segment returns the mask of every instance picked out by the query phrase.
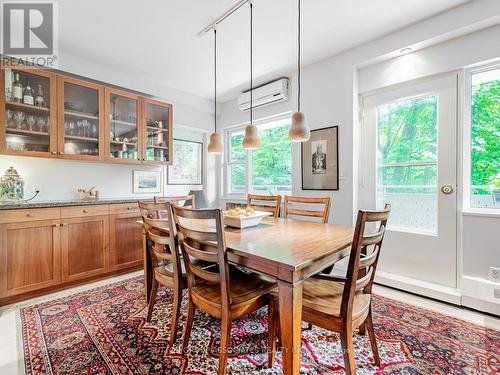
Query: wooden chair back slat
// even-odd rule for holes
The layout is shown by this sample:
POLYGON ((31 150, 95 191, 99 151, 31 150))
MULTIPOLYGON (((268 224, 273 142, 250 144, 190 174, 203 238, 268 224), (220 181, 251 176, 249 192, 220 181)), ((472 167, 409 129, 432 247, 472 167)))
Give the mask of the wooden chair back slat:
POLYGON ((194 247, 190 246, 190 244, 188 244, 188 241, 184 241, 183 245, 187 253, 191 256, 197 259, 207 262, 217 263, 218 259, 218 254, 215 252, 207 251, 205 247, 205 249, 198 249, 194 247))
POLYGON ((139 208, 143 219, 149 219, 153 220, 158 219, 168 219, 167 207, 165 203, 158 203, 139 201, 139 208))
POLYGON ((189 271, 193 273, 196 276, 206 281, 214 283, 220 283, 221 279, 221 277, 219 273, 210 271, 207 271, 205 267, 203 268, 197 266, 190 262, 188 268, 189 266, 189 271))
POLYGON ((281 195, 269 196, 258 195, 248 194, 247 199, 247 206, 252 208, 255 210, 259 211, 272 212, 274 217, 277 218, 279 217, 279 214, 281 202, 281 195), (267 202, 273 202, 273 205, 266 205, 267 202))
POLYGON ((366 247, 364 246, 368 246, 379 243, 382 238, 383 238, 385 230, 382 227, 382 230, 378 232, 371 234, 363 236, 363 237, 361 241, 361 246, 366 247))
POLYGON ((367 273, 362 277, 356 280, 356 291, 363 289, 370 283, 372 275, 373 275, 373 267, 370 267, 367 273))
POLYGON ((377 259, 379 250, 380 249, 376 248, 368 255, 362 256, 359 262, 359 269, 363 269, 368 267, 372 265, 377 259))
POLYGON ((195 201, 195 195, 193 194, 187 194, 189 195, 177 196, 168 196, 164 197, 156 196, 154 198, 154 202, 157 203, 178 203, 183 201, 185 202, 184 207, 187 208, 195 209, 196 208, 195 201), (191 204, 186 206, 186 202, 191 202, 191 204))
POLYGON ((229 266, 227 258, 227 250, 225 240, 224 229, 222 221, 222 214, 220 209, 211 209, 195 210, 179 207, 173 204, 168 203, 171 209, 170 213, 175 224, 178 240, 183 253, 183 257, 188 275, 188 284, 191 291, 196 286, 197 278, 219 284, 221 295, 221 303, 224 308, 228 309, 232 302, 230 294, 229 283, 229 266), (196 261, 202 261, 212 257, 214 253, 218 256, 213 268, 201 267, 195 265, 196 261), (207 256, 202 256, 196 251, 205 251, 207 256))
POLYGON ((383 210, 377 211, 359 210, 348 264, 348 267, 341 305, 341 315, 347 318, 351 317, 352 313, 354 298, 357 293, 371 294, 373 282, 387 223, 390 213, 390 205, 386 204, 383 210), (366 223, 380 222, 377 232, 373 234, 365 234, 366 223))
POLYGON ((314 217, 321 218, 322 223, 327 223, 328 221, 330 206, 330 197, 308 197, 286 196, 285 194, 284 201, 284 212, 283 217, 287 219, 289 215, 301 216, 306 217, 314 217), (290 203, 309 204, 323 204, 323 210, 308 210, 289 207, 290 203))

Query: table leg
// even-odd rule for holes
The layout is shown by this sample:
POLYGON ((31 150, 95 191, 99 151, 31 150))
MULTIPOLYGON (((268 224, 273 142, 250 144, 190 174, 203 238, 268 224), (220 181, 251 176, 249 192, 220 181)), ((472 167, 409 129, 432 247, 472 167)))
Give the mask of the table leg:
POLYGON ((278 281, 279 295, 279 304, 280 326, 282 342, 283 374, 288 375, 295 375, 300 373, 300 357, 302 312, 302 283, 294 285, 283 281, 278 281))
POLYGON ((153 275, 152 264, 149 249, 149 245, 147 239, 146 234, 143 230, 143 256, 144 272, 144 276, 145 290, 146 294, 145 296, 146 304, 149 304, 150 297, 152 286, 153 275))

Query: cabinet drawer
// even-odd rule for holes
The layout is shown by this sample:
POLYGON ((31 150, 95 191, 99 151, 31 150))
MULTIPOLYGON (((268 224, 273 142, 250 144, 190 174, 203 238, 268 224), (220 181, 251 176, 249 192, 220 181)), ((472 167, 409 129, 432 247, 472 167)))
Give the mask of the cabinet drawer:
POLYGON ((61 208, 61 218, 85 217, 88 216, 109 215, 109 205, 89 205, 87 206, 83 206, 65 207, 61 208))
POLYGON ((37 209, 28 209, 8 210, 4 210, 0 211, 0 224, 8 223, 37 221, 42 220, 50 220, 59 219, 61 213, 60 208, 39 208, 37 209))
POLYGON ((139 213, 139 208, 138 203, 126 203, 124 204, 114 204, 110 205, 110 214, 115 214, 134 213, 139 213))

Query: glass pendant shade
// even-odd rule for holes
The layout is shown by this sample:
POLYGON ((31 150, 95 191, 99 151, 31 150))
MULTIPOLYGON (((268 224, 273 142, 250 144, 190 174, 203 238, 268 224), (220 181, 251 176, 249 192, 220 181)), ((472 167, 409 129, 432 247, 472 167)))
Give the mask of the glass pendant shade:
POLYGON ((215 132, 210 135, 210 141, 208 145, 208 153, 211 154, 221 154, 223 150, 223 146, 221 140, 220 134, 216 132, 215 132))
POLYGON ((249 124, 245 129, 245 135, 242 144, 243 149, 249 150, 254 149, 258 149, 260 146, 260 140, 258 134, 258 130, 256 126, 252 124, 249 124))
POLYGON ((310 130, 307 124, 305 116, 303 112, 295 112, 292 116, 292 125, 289 131, 289 139, 293 142, 303 142, 309 140, 310 136, 310 130))

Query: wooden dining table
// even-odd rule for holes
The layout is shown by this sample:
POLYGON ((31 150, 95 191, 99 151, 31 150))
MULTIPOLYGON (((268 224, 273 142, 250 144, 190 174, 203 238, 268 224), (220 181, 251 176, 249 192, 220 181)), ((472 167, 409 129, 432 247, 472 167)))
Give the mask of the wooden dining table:
MULTIPOLYGON (((346 226, 280 218, 264 218, 258 226, 244 229, 226 227, 225 232, 228 260, 232 263, 276 280, 278 285, 279 299, 279 309, 283 366, 283 373, 287 375, 300 374, 300 354, 302 323, 302 288, 304 280, 338 261, 348 255, 353 235, 353 228, 346 226)), ((144 264, 146 297, 148 301, 152 283, 152 263, 148 254, 147 243, 144 237, 144 264)))

